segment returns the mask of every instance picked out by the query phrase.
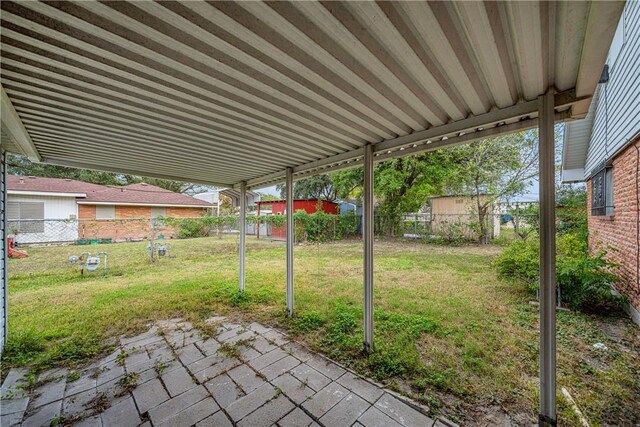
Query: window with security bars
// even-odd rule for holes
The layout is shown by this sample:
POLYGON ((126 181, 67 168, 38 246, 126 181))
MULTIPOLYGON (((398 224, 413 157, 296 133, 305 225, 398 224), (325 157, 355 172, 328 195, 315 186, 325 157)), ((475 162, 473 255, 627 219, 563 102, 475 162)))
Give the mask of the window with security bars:
POLYGON ((613 172, 613 167, 606 167, 597 172, 591 179, 592 186, 591 191, 591 199, 592 203, 591 208, 591 212, 592 216, 597 216, 614 215, 614 202, 613 197, 614 193, 613 172))
POLYGON ((10 232, 29 233, 44 233, 44 202, 7 202, 7 226, 10 232))

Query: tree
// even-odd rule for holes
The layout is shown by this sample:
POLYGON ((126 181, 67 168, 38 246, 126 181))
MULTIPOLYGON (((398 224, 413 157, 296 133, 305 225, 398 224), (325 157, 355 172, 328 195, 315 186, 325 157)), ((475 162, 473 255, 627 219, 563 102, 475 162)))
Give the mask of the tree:
POLYGON ((16 155, 10 155, 8 158, 8 173, 14 175, 70 179, 103 185, 125 185, 144 182, 161 188, 180 193, 186 193, 193 194, 212 189, 212 187, 178 181, 144 177, 139 176, 75 168, 31 162, 28 158, 16 155))
POLYGON ((260 200, 264 202, 281 200, 280 199, 280 198, 271 194, 258 193, 260 194, 260 200))
MULTIPOLYGON (((424 205, 429 197, 443 192, 447 177, 455 167, 457 160, 455 152, 444 150, 437 150, 432 152, 382 162, 377 164, 374 171, 374 190, 378 203, 378 211, 382 216, 382 227, 387 234, 394 235, 404 213, 417 211, 424 205)), ((331 177, 337 190, 338 197, 345 198, 358 198, 362 195, 363 175, 363 168, 357 168, 333 173, 331 177)))
MULTIPOLYGON (((297 181, 294 186, 293 196, 297 199, 313 199, 333 201, 337 198, 336 191, 332 179, 327 175, 317 175, 297 181)), ((286 185, 282 184, 276 186, 276 188, 281 194, 282 199, 286 199, 286 185)))
POLYGON ((528 186, 531 180, 537 173, 538 151, 538 130, 530 130, 493 138, 478 140, 454 149, 460 161, 454 171, 448 178, 448 187, 454 192, 472 196, 475 201, 478 219, 478 238, 483 243, 488 243, 489 239, 488 230, 488 212, 491 206, 499 199, 509 199, 523 192, 528 186))

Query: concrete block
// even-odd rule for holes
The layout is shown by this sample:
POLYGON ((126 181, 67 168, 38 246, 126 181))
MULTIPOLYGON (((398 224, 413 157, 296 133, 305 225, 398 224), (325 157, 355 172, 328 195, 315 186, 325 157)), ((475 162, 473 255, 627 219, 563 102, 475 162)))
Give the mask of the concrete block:
POLYGON ((167 372, 162 375, 162 380, 172 398, 196 386, 192 379, 190 373, 183 367, 167 372))
POLYGON ((290 371, 292 375, 315 391, 319 391, 328 385, 332 381, 308 365, 303 363, 299 365, 290 371))
POLYGON ((294 409, 295 405, 283 395, 279 395, 278 397, 269 401, 264 405, 253 412, 241 420, 238 424, 239 427, 261 427, 266 425, 270 425, 278 420, 294 409))
POLYGON ((154 379, 144 384, 137 386, 132 392, 135 402, 140 413, 142 414, 146 413, 149 409, 153 408, 168 400, 170 397, 160 381, 159 379, 154 379))
POLYGON ((408 427, 419 426, 431 426, 434 424, 434 420, 421 413, 388 393, 385 393, 375 404, 374 406, 390 417, 404 426, 408 427))
POLYGON ((372 405, 354 393, 350 393, 333 407, 324 415, 319 419, 320 423, 329 426, 350 426, 372 405))
POLYGON ((240 420, 264 404, 276 395, 276 389, 271 384, 265 383, 265 384, 252 392, 230 404, 226 409, 227 414, 236 422, 240 420))
POLYGON ((310 398, 302 404, 302 407, 317 418, 320 418, 345 397, 349 394, 349 391, 337 383, 333 382, 310 398))

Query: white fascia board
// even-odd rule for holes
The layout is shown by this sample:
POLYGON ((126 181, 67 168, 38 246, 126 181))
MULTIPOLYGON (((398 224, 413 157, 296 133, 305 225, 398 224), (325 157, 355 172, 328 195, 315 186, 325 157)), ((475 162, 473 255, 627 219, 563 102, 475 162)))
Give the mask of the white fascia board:
POLYGON ((57 197, 81 198, 87 197, 85 193, 77 193, 55 192, 32 191, 24 190, 7 190, 8 195, 38 196, 57 197))
POLYGON ((124 206, 161 207, 179 207, 200 208, 204 209, 209 208, 214 206, 212 205, 208 206, 198 205, 174 204, 162 204, 140 203, 118 202, 99 202, 83 200, 81 202, 80 200, 76 203, 84 205, 95 205, 124 206))
POLYGON ((585 182, 585 172, 584 168, 578 168, 576 169, 562 169, 562 177, 561 179, 562 183, 568 183, 585 182))
POLYGON ((27 156, 31 160, 39 163, 42 159, 24 125, 3 87, 0 84, 1 100, 1 113, 0 118, 11 139, 23 154, 27 156))

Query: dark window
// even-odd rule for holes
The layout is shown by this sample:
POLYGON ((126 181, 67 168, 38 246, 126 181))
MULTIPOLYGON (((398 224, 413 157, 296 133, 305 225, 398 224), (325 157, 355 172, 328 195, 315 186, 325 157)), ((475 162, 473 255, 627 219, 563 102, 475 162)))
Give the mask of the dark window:
POLYGON ((612 215, 614 212, 613 187, 613 167, 606 167, 597 172, 591 179, 592 187, 591 200, 592 198, 591 215, 596 216, 612 215))

